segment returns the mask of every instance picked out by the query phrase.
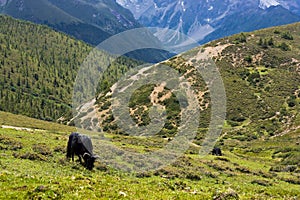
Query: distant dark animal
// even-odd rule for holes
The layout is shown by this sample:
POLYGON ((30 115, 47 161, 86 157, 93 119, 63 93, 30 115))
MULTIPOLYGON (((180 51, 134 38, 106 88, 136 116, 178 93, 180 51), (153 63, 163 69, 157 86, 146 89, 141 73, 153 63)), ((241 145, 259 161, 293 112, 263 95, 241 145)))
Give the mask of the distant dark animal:
POLYGON ((92 170, 94 166, 94 163, 97 157, 93 154, 93 148, 91 140, 88 136, 77 133, 76 134, 75 132, 70 134, 67 146, 67 158, 72 158, 72 161, 74 161, 74 154, 76 154, 79 158, 80 163, 84 165, 87 169, 92 170), (84 161, 84 163, 82 163, 82 158, 84 161))
POLYGON ((222 153, 220 148, 216 147, 214 149, 213 147, 212 154, 212 155, 221 156, 222 156, 222 153))

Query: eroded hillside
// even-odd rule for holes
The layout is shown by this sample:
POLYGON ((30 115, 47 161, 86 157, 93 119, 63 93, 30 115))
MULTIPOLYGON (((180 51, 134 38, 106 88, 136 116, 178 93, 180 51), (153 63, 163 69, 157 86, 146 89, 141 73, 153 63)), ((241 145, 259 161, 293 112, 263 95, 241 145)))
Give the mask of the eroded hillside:
MULTIPOLYGON (((208 127, 210 112, 210 92, 201 75, 196 70, 197 61, 209 57, 213 59, 221 74, 226 92, 227 118, 220 143, 229 138, 240 141, 274 137, 299 127, 299 100, 300 94, 299 86, 300 80, 299 73, 300 61, 299 50, 300 38, 299 34, 300 23, 291 25, 266 29, 249 33, 243 33, 219 40, 197 48, 162 63, 175 69, 188 80, 195 90, 201 111, 198 140, 208 127)), ((162 84, 143 86, 133 94, 129 107, 129 111, 132 117, 139 126, 149 125, 149 108, 155 104, 161 104, 167 111, 167 121, 164 127, 158 134, 168 136, 176 134, 180 112, 180 106, 174 95, 162 84)), ((97 118, 104 131, 122 134, 122 130, 119 129, 111 112, 111 94, 115 85, 111 84, 111 88, 105 92, 100 92, 96 102, 97 118)), ((88 122, 84 126, 94 129, 88 122)))

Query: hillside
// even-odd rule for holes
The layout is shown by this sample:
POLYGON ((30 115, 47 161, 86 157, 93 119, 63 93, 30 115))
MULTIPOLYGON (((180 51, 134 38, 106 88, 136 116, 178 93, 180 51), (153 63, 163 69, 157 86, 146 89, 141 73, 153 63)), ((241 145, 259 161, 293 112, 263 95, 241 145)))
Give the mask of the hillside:
MULTIPOLYGON (((0 15, 0 69, 1 73, 0 78, 0 110, 29 116, 50 121, 54 121, 60 118, 71 118, 73 86, 79 68, 85 58, 92 49, 92 47, 80 41, 74 39, 64 34, 54 31, 48 27, 14 19, 6 16, 0 15)), ((110 67, 116 71, 135 65, 137 63, 121 57, 115 64, 110 67)), ((100 51, 98 59, 109 60, 110 56, 100 51)))
MULTIPOLYGON (((206 87, 203 78, 195 69, 200 55, 212 57, 221 74, 225 86, 227 103, 226 121, 222 137, 219 141, 222 145, 227 138, 234 139, 238 141, 250 141, 259 138, 266 138, 273 137, 298 128, 300 124, 299 106, 300 98, 299 84, 300 80, 299 72, 300 60, 299 51, 300 37, 298 33, 300 29, 300 23, 272 28, 249 33, 243 33, 209 43, 202 47, 197 48, 164 62, 165 65, 173 67, 181 73, 183 77, 190 81, 199 95, 200 106, 201 110, 198 139, 202 138, 208 126, 210 113, 210 92, 206 87)), ((169 95, 169 90, 161 85, 145 85, 134 93, 129 104, 132 119, 141 127, 150 124, 149 109, 154 103, 162 105, 167 111, 167 121, 158 134, 165 136, 176 135, 180 116, 180 107, 174 95, 169 95)), ((100 93, 97 99, 98 118, 102 128, 106 131, 110 131, 114 133, 124 133, 117 125, 116 120, 112 114, 110 99, 111 93, 100 93)), ((140 70, 142 74, 146 74, 151 71, 140 70)), ((87 111, 82 116, 90 116, 87 111)), ((114 92, 115 85, 109 89, 114 92)), ((86 123, 82 126, 90 127, 86 123)))

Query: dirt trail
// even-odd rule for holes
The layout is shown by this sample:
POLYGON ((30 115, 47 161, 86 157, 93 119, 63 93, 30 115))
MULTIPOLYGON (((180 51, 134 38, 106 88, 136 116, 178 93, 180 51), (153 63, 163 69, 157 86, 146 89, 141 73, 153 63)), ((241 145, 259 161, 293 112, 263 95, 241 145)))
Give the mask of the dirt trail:
POLYGON ((10 126, 6 125, 2 125, 1 128, 6 129, 12 129, 20 131, 27 131, 31 132, 36 131, 46 131, 42 129, 37 129, 22 127, 10 126))
POLYGON ((298 127, 291 127, 287 129, 282 132, 271 137, 272 138, 274 138, 286 135, 287 134, 298 129, 300 129, 300 126, 296 126, 298 127))

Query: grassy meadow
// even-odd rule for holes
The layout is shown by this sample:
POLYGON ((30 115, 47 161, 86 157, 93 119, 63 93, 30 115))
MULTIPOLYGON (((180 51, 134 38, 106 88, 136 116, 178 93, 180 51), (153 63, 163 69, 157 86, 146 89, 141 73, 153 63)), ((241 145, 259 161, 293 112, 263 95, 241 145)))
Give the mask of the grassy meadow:
MULTIPOLYGON (((222 149, 224 156, 217 157, 210 155, 203 157, 197 155, 197 147, 192 147, 174 163, 156 171, 132 174, 115 170, 98 161, 92 171, 87 170, 77 162, 72 163, 65 159, 66 147, 68 136, 74 129, 70 127, 6 113, 0 111, 0 126, 7 125, 31 128, 30 130, 16 130, 12 128, 0 128, 0 199, 296 199, 300 198, 300 172, 298 160, 300 155, 299 130, 292 132, 280 137, 276 137, 265 140, 257 140, 253 142, 246 142, 233 145, 234 141, 226 140, 227 144, 222 149)), ((151 138, 144 141, 135 142, 133 137, 117 135, 109 135, 117 145, 121 144, 125 148, 139 149, 141 144, 155 145, 156 138, 151 138)))

